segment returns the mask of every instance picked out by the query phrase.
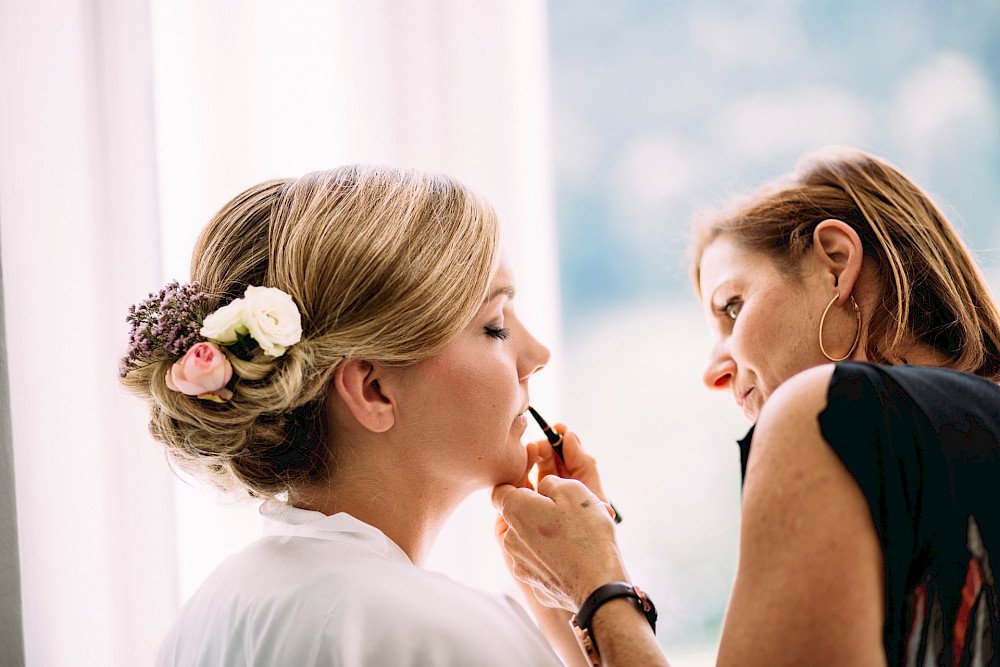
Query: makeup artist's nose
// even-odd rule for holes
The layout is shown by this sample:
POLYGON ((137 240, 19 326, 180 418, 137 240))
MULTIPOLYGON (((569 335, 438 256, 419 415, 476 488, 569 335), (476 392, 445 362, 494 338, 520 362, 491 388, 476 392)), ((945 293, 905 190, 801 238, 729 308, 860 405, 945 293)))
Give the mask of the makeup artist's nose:
POLYGON ((525 380, 545 366, 548 362, 550 358, 550 352, 547 347, 534 338, 526 328, 524 331, 524 345, 523 350, 518 359, 518 371, 520 380, 525 380))
POLYGON ((735 363, 728 351, 727 340, 719 340, 713 348, 709 355, 709 360, 702 379, 709 389, 725 389, 729 388, 735 375, 736 369, 735 363))

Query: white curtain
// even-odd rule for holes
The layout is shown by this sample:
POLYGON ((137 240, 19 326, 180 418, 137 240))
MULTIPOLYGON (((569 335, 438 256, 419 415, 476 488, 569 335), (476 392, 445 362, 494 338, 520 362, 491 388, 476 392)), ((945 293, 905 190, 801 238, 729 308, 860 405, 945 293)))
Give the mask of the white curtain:
MULTIPOLYGON (((0 226, 9 360, 25 643, 28 665, 147 665, 182 600, 218 560, 255 533, 252 511, 228 509, 208 494, 174 482, 158 445, 146 436, 144 408, 118 389, 115 368, 124 344, 126 307, 173 278, 185 279, 194 236, 210 215, 235 193, 258 180, 358 161, 421 167, 453 174, 491 198, 504 224, 507 250, 519 277, 521 316, 558 352, 557 298, 549 136, 546 26, 543 0, 269 1, 5 0, 0 9, 0 226)), ((491 513, 484 493, 461 510, 441 540, 433 563, 465 581, 488 588, 504 588, 502 568, 491 539, 491 513)), ((549 370, 535 383, 533 395, 555 410, 555 370, 549 370)))
POLYGON ((26 659, 29 665, 148 665, 151 648, 177 605, 171 483, 160 453, 143 437, 142 408, 118 390, 115 366, 122 349, 125 307, 158 279, 157 195, 155 185, 148 7, 130 0, 81 1, 21 0, 0 4, 0 189, 0 216, 9 363, 26 659))

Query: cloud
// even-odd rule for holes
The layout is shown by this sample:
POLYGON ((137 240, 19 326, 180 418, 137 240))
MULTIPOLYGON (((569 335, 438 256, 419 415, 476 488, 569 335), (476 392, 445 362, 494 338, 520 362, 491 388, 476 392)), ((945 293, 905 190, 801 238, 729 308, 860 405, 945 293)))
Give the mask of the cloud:
POLYGON ((694 51, 701 54, 718 69, 779 65, 795 58, 803 52, 806 40, 798 23, 793 20, 782 20, 778 14, 737 17, 718 11, 709 11, 692 15, 689 34, 694 51))
POLYGON ((615 199, 637 231, 641 233, 650 226, 663 225, 663 216, 672 206, 683 202, 706 169, 705 159, 698 145, 681 135, 665 130, 655 129, 635 134, 616 154, 612 174, 612 186, 615 199))
POLYGON ((845 89, 833 86, 817 85, 805 85, 793 89, 757 92, 738 98, 708 122, 712 142, 721 143, 734 158, 754 162, 788 159, 826 144, 863 145, 872 123, 872 112, 866 105, 845 89))
POLYGON ((950 142, 956 132, 965 132, 973 128, 991 138, 995 133, 996 110, 990 96, 990 86, 985 76, 975 64, 960 54, 949 52, 941 52, 915 68, 902 79, 895 93, 889 116, 890 131, 895 140, 907 150, 919 155, 928 153, 937 147, 950 142))

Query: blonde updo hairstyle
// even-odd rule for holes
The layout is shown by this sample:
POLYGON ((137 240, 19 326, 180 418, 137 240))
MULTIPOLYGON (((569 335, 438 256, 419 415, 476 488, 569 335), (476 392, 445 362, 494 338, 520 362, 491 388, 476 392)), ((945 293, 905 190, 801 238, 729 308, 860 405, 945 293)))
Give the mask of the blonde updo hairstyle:
POLYGON ((973 258, 951 224, 926 193, 894 167, 883 160, 856 149, 829 147, 804 158, 791 175, 772 183, 736 203, 730 210, 696 221, 691 251, 695 286, 699 286, 699 265, 706 246, 723 235, 748 249, 765 253, 787 274, 796 275, 805 252, 812 246, 814 229, 824 220, 837 219, 850 225, 860 237, 866 259, 874 266, 881 281, 879 304, 870 315, 864 348, 868 359, 877 363, 901 363, 906 340, 921 340, 947 355, 949 366, 1000 381, 1000 317, 989 290, 973 258))
POLYGON ((233 398, 222 405, 169 390, 164 379, 174 359, 163 353, 150 364, 129 370, 122 383, 151 406, 150 431, 177 465, 227 491, 245 489, 253 496, 272 497, 297 485, 331 478, 336 473, 336 433, 331 433, 324 404, 335 367, 348 356, 386 365, 409 365, 438 352, 467 325, 484 300, 499 261, 499 233, 494 212, 486 202, 459 183, 444 176, 389 168, 353 165, 292 179, 272 180, 250 188, 225 205, 201 233, 193 255, 191 279, 211 295, 203 305, 203 316, 243 295, 247 285, 273 286, 291 295, 302 314, 303 339, 275 359, 256 349, 249 361, 230 356, 236 378, 233 398))

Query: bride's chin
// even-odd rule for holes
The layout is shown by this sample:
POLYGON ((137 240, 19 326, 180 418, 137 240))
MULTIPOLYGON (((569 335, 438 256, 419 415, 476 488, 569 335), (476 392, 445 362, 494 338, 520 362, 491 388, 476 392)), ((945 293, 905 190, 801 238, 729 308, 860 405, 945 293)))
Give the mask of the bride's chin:
POLYGON ((523 486, 527 479, 529 470, 527 460, 527 452, 523 447, 519 447, 519 453, 510 457, 507 467, 503 475, 501 475, 497 484, 511 484, 517 486, 523 486))

